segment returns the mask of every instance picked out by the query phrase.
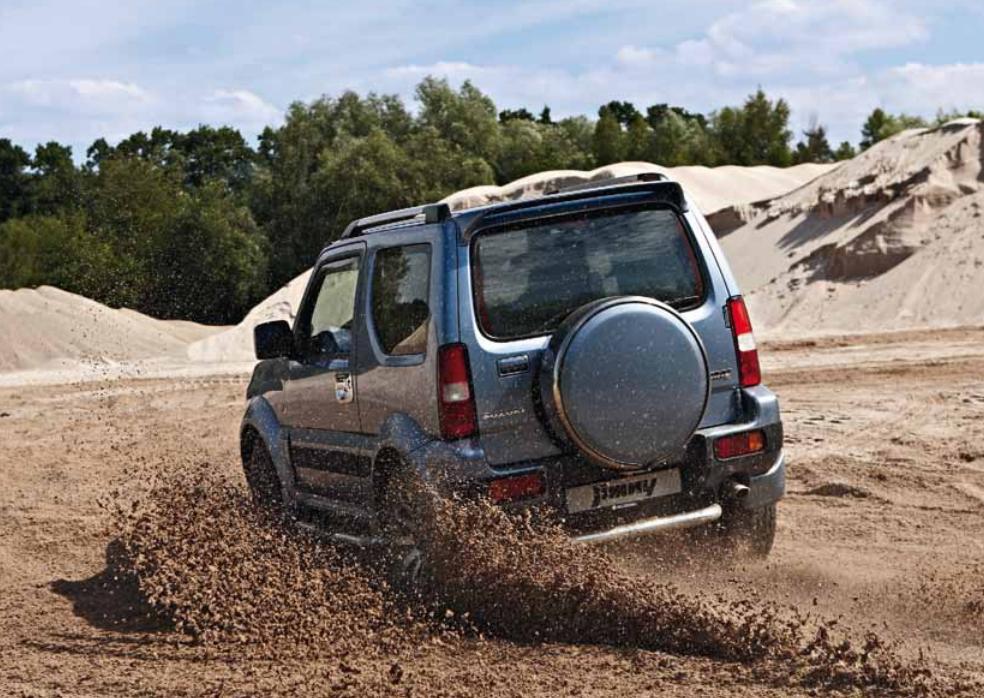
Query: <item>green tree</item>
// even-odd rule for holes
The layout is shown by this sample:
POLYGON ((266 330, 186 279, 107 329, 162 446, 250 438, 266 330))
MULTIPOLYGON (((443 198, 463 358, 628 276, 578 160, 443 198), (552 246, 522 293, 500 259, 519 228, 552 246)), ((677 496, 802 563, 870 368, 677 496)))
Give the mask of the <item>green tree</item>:
POLYGON ((267 291, 266 241, 247 208, 235 202, 221 181, 216 180, 203 185, 191 196, 179 198, 179 207, 148 253, 153 270, 144 293, 142 307, 155 316, 184 318, 204 322, 228 324, 238 322, 267 291))
POLYGON ((606 112, 613 116, 622 127, 627 128, 632 122, 640 114, 635 106, 631 102, 614 100, 602 106, 599 110, 598 114, 600 119, 606 112))
POLYGON ((79 208, 82 203, 82 176, 73 161, 71 148, 54 142, 37 146, 31 165, 34 172, 33 191, 33 210, 38 213, 51 214, 62 210, 79 208))
POLYGON ((625 152, 625 137, 618 120, 611 111, 604 109, 595 125, 593 140, 593 151, 596 167, 623 161, 625 152))
POLYGON ((498 148, 498 126, 496 109, 493 101, 482 93, 469 81, 465 81, 458 91, 453 90, 446 80, 427 77, 417 86, 416 95, 420 105, 419 121, 421 126, 434 128, 445 139, 459 147, 465 152, 479 157, 489 162, 494 161, 498 148))
POLYGON ((928 126, 927 122, 920 117, 903 114, 895 115, 890 114, 879 108, 875 108, 867 118, 862 127, 862 138, 859 149, 864 150, 881 141, 891 137, 909 128, 924 128, 928 126))
POLYGON ((97 298, 113 283, 114 265, 113 253, 109 246, 92 235, 86 226, 85 216, 80 212, 55 215, 31 215, 9 220, 0 225, 0 288, 14 288, 53 285, 68 291, 97 298))
POLYGON ((793 157, 793 164, 808 163, 828 163, 834 161, 835 155, 827 139, 825 127, 815 122, 803 132, 804 139, 797 144, 793 157))
POLYGON ((524 120, 532 122, 535 120, 533 114, 525 108, 515 109, 516 110, 510 109, 504 110, 499 112, 499 119, 500 123, 504 124, 509 121, 514 120, 524 120))
POLYGON ((593 165, 592 146, 594 129, 590 121, 584 116, 566 118, 542 128, 543 140, 542 169, 590 169, 593 165))
POLYGON ((643 161, 651 160, 653 153, 653 133, 643 116, 637 113, 631 121, 625 134, 625 156, 628 160, 643 161))
POLYGON ((27 170, 31 163, 28 153, 22 148, 12 143, 9 139, 3 138, 0 142, 0 222, 28 213, 31 209, 30 192, 30 179, 27 170))
POLYGON ((853 145, 847 141, 843 141, 834 152, 834 157, 835 161, 840 161, 852 159, 857 155, 857 152, 853 145))
POLYGON ((892 135, 898 131, 897 125, 892 117, 880 108, 875 108, 868 117, 862 127, 862 138, 860 143, 860 147, 863 151, 876 143, 892 135))
POLYGON ((510 181, 551 167, 554 163, 546 156, 544 135, 547 129, 531 120, 521 119, 512 119, 503 123, 501 131, 501 145, 499 155, 495 164, 497 181, 510 181))
POLYGON ((255 154, 238 130, 226 126, 218 128, 203 125, 184 134, 177 134, 173 148, 176 152, 176 165, 182 169, 185 185, 192 187, 201 187, 221 180, 231 191, 242 192, 249 186, 255 166, 255 154))
POLYGON ((690 122, 673 109, 666 108, 666 105, 655 105, 647 109, 647 121, 653 130, 650 158, 653 162, 669 167, 690 164, 694 156, 692 152, 695 146, 696 130, 703 130, 690 122))
POLYGON ((782 98, 772 102, 760 88, 756 93, 748 97, 741 108, 727 107, 712 115, 711 126, 723 159, 727 164, 788 166, 793 158, 788 144, 792 134, 788 129, 789 106, 782 98))
POLYGON ((954 109, 948 112, 940 108, 937 112, 933 122, 933 126, 939 127, 950 121, 962 118, 984 119, 984 111, 976 110, 971 110, 963 111, 954 109))

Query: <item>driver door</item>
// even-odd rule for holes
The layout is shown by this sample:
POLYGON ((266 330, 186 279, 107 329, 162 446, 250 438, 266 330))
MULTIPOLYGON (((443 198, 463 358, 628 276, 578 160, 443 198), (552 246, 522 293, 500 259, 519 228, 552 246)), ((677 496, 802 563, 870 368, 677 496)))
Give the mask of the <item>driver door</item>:
POLYGON ((361 296, 360 286, 363 246, 355 246, 350 250, 342 251, 317 267, 298 314, 294 330, 295 352, 289 363, 289 374, 285 390, 287 421, 290 428, 290 454, 297 484, 300 489, 343 501, 358 501, 369 474, 370 461, 363 447, 354 373, 357 299, 361 296))

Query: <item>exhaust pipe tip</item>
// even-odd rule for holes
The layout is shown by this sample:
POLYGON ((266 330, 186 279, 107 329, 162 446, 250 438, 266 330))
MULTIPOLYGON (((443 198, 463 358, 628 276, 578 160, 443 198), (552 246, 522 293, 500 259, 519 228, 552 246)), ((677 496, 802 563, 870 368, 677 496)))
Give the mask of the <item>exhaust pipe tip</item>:
POLYGON ((748 486, 741 483, 735 480, 730 480, 726 487, 726 494, 731 498, 739 501, 745 499, 748 495, 750 491, 748 486))

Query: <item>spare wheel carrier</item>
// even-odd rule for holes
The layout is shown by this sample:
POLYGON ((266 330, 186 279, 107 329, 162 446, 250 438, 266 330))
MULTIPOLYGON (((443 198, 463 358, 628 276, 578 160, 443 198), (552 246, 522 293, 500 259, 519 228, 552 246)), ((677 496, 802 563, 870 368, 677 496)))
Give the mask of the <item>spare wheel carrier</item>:
POLYGON ((596 463, 612 469, 627 470, 655 467, 682 456, 687 444, 703 418, 709 396, 710 386, 706 353, 699 335, 680 313, 664 303, 647 297, 626 296, 596 300, 572 312, 555 332, 545 352, 534 390, 539 413, 555 441, 568 450, 576 449, 596 463))

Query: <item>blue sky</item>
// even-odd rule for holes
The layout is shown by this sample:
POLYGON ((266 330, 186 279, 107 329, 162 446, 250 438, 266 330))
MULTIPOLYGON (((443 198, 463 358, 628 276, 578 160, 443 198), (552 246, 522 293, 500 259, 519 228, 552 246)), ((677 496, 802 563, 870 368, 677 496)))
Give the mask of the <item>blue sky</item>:
POLYGON ((758 86, 790 102, 797 133, 815 118, 828 126, 832 140, 858 140, 860 122, 873 107, 932 116, 938 108, 984 108, 984 3, 979 0, 816 0, 765 0, 759 3, 724 0, 551 0, 460 2, 445 0, 366 0, 342 3, 289 0, 278 2, 0 0, 0 135, 28 147, 52 139, 71 144, 79 157, 95 137, 113 140, 157 124, 184 129, 202 123, 234 125, 253 137, 265 124, 278 124, 288 104, 346 90, 396 92, 411 100, 414 86, 426 74, 472 80, 503 108, 551 106, 555 115, 590 114, 609 99, 628 99, 640 106, 667 101, 699 112, 738 102, 758 86))

